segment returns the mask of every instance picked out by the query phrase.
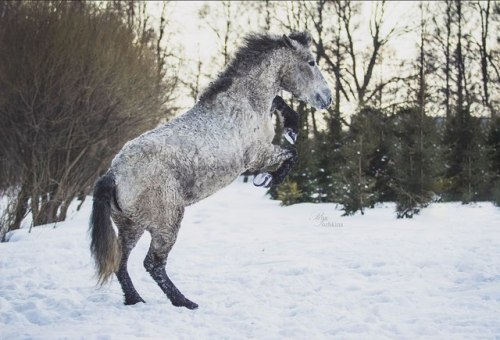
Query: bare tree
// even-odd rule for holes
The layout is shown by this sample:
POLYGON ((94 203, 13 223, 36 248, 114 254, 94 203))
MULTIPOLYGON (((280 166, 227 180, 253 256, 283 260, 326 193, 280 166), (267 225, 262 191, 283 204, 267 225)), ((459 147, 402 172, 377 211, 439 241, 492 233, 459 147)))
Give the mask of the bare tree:
POLYGON ((451 10, 452 5, 451 0, 446 0, 446 33, 445 56, 445 74, 446 80, 445 95, 446 117, 449 118, 451 113, 450 104, 451 89, 450 88, 451 56, 450 48, 451 44, 450 40, 451 34, 451 29, 452 17, 451 13, 452 9, 451 10))
POLYGON ((475 4, 480 16, 481 28, 481 37, 479 45, 480 55, 481 68, 482 84, 483 94, 482 99, 483 105, 489 109, 491 115, 493 115, 494 111, 490 101, 489 85, 490 81, 489 70, 490 57, 490 53, 488 48, 488 44, 490 20, 489 21, 490 13, 490 9, 491 1, 487 0, 485 5, 484 1, 479 1, 475 4))
POLYGON ((208 3, 203 6, 199 12, 199 16, 217 37, 217 41, 220 45, 219 49, 223 60, 222 66, 226 66, 230 59, 230 50, 234 45, 235 41, 240 37, 241 32, 237 24, 241 22, 243 3, 238 3, 238 5, 231 1, 222 1, 217 3, 208 3), (234 19, 236 18, 240 19, 237 21, 234 19))
POLYGON ((18 228, 21 220, 28 211, 32 212, 34 225, 64 220, 69 203, 77 196, 88 192, 95 178, 107 168, 111 159, 125 141, 156 125, 159 119, 165 117, 159 108, 163 102, 163 85, 158 77, 155 50, 152 41, 139 39, 127 26, 126 17, 113 10, 102 8, 89 3, 40 2, 25 3, 3 14, 0 24, 0 44, 5 47, 0 50, 0 116, 3 122, 0 128, 0 141, 4 147, 0 155, 10 160, 8 164, 1 163, 2 173, 10 173, 8 182, 2 184, 0 190, 12 194, 13 202, 2 230, 18 228), (12 170, 4 170, 7 165, 12 170))
POLYGON ((356 101, 358 108, 362 108, 370 101, 380 94, 382 90, 390 84, 397 82, 404 79, 400 76, 394 76, 387 79, 380 80, 376 86, 372 86, 374 70, 381 56, 382 48, 387 45, 391 38, 398 34, 406 32, 406 27, 392 27, 387 33, 383 34, 382 29, 385 21, 386 1, 374 2, 375 7, 369 23, 369 29, 371 40, 371 45, 367 53, 368 57, 364 60, 359 60, 360 51, 356 48, 354 34, 356 30, 356 26, 353 22, 355 17, 359 11, 359 4, 346 1, 337 0, 335 8, 342 24, 344 33, 346 40, 346 48, 350 63, 348 68, 346 68, 346 76, 349 80, 345 87, 346 97, 356 101))

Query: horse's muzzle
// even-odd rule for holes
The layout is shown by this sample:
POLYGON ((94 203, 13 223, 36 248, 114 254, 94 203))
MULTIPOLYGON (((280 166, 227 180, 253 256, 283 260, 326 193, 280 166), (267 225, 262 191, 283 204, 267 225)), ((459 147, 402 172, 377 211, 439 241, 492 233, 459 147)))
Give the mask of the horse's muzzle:
POLYGON ((322 93, 320 93, 316 94, 315 98, 318 105, 318 108, 323 109, 325 109, 329 107, 332 102, 332 98, 331 93, 329 90, 327 90, 322 93))

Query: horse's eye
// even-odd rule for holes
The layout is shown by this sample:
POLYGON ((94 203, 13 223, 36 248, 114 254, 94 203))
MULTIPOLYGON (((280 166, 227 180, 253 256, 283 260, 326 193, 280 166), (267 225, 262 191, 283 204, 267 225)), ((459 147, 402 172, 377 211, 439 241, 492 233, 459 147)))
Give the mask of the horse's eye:
POLYGON ((315 61, 313 60, 308 62, 310 66, 315 66, 315 61))

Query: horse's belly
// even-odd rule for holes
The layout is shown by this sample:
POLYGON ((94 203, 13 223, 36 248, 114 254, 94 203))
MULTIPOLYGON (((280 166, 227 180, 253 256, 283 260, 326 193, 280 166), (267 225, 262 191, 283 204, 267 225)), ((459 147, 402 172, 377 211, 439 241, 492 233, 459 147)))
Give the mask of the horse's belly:
POLYGON ((247 145, 240 135, 225 130, 224 134, 211 133, 204 137, 202 142, 191 135, 175 136, 165 134, 165 138, 151 143, 145 147, 149 139, 134 143, 130 143, 113 162, 113 170, 123 189, 119 196, 128 202, 123 204, 134 205, 137 196, 143 193, 147 195, 149 191, 161 192, 165 196, 173 196, 184 204, 189 205, 199 201, 209 196, 230 184, 242 173, 246 170, 245 152, 247 145))

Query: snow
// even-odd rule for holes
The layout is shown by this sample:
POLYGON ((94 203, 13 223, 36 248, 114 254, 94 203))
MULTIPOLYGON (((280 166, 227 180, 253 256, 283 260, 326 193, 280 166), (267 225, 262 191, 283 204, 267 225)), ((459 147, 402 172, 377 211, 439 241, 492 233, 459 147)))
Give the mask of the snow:
POLYGON ((149 235, 143 237, 130 257, 129 270, 136 287, 147 303, 124 307, 120 288, 116 280, 100 289, 96 288, 88 247, 87 222, 91 199, 86 201, 79 213, 73 207, 66 222, 34 228, 30 234, 27 228, 9 234, 10 242, 0 244, 0 339, 51 339, 58 338, 115 339, 144 338, 167 339, 277 339, 282 338, 309 339, 460 338, 494 338, 500 335, 500 210, 487 202, 472 205, 450 204, 433 204, 412 220, 396 220, 392 204, 380 205, 361 216, 341 217, 342 212, 335 204, 300 204, 284 207, 266 197, 265 190, 239 180, 215 195, 187 209, 178 240, 170 256, 167 271, 178 288, 201 307, 194 311, 173 307, 143 268, 142 261, 148 249, 149 235))

